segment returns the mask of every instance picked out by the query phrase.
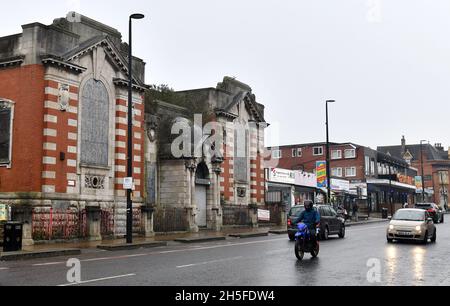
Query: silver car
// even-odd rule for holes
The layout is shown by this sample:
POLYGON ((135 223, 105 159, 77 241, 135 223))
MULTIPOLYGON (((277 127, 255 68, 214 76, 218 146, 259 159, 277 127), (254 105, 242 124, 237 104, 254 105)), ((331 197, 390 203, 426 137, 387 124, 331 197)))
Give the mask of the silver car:
POLYGON ((436 242, 436 228, 431 217, 427 211, 420 209, 399 209, 394 215, 391 220, 387 230, 387 240, 389 244, 394 240, 413 240, 420 241, 425 244, 427 243, 429 238, 432 242, 436 242))

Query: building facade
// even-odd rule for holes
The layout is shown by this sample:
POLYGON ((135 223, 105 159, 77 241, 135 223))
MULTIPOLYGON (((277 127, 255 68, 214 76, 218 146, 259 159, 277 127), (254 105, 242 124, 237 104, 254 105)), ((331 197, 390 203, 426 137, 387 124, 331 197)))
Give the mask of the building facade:
POLYGON ((448 209, 448 191, 450 187, 449 177, 450 161, 449 150, 445 150, 441 144, 432 145, 427 143, 419 144, 407 144, 404 135, 400 145, 392 146, 379 146, 378 150, 404 160, 418 170, 419 180, 421 184, 421 177, 423 174, 424 188, 425 192, 422 195, 420 187, 416 198, 418 202, 433 202, 439 205, 443 208, 448 209))
POLYGON ((258 103, 249 86, 226 76, 217 87, 168 93, 154 92, 149 95, 147 106, 148 130, 152 127, 157 127, 156 137, 148 141, 146 159, 148 180, 147 195, 155 195, 154 190, 159 190, 159 197, 148 196, 147 201, 155 210, 154 225, 156 231, 197 231, 202 228, 219 230, 224 226, 248 225, 257 226, 257 210, 264 205, 265 186, 262 153, 264 149, 264 130, 267 125, 264 118, 264 106, 258 103))
MULTIPOLYGON (((127 129, 127 97, 128 61, 127 46, 121 40, 121 35, 117 30, 81 15, 76 15, 75 19, 65 18, 56 19, 50 26, 37 23, 22 25, 23 33, 0 38, 0 201, 11 207, 13 220, 24 221, 24 243, 30 244, 40 240, 83 238, 94 240, 124 235, 126 219, 126 196, 122 184, 126 175, 127 129)), ((135 185, 133 196, 134 233, 138 234, 144 230, 141 225, 143 200, 144 166, 144 79, 145 63, 138 58, 133 58, 134 73, 133 98, 134 111, 133 126, 133 162, 135 185)))
MULTIPOLYGON (((405 202, 414 203, 415 187, 413 181, 417 171, 403 160, 354 143, 330 143, 330 161, 332 201, 344 204, 347 209, 351 209, 351 203, 355 201, 360 202, 363 211, 372 212, 379 212, 383 207, 394 210, 400 208, 405 202), (348 184, 348 188, 343 185, 348 184)), ((316 162, 326 162, 326 143, 309 143, 284 146, 268 149, 266 164, 277 164, 282 168, 316 173, 316 162)), ((323 187, 321 191, 326 191, 323 187)))

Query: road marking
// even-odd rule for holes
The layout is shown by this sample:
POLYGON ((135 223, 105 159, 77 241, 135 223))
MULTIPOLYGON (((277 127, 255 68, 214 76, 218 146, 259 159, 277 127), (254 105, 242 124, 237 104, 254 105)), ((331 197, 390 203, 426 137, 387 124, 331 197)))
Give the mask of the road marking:
POLYGON ((247 245, 260 243, 264 243, 268 242, 275 241, 287 240, 287 238, 280 238, 276 239, 264 240, 250 242, 242 243, 238 243, 222 245, 213 246, 205 247, 199 247, 191 249, 172 250, 168 251, 157 252, 156 254, 164 254, 182 252, 189 251, 193 251, 210 249, 227 247, 234 246, 247 245))
POLYGON ((63 264, 66 262, 51 262, 47 263, 34 264, 31 266, 47 266, 54 265, 63 264))
POLYGON ((191 267, 195 266, 204 265, 221 262, 229 261, 244 258, 241 256, 237 256, 239 257, 235 257, 223 259, 218 260, 208 261, 199 263, 184 265, 175 267, 178 269, 179 268, 184 268, 191 267))
POLYGON ((382 225, 384 226, 368 227, 367 227, 359 229, 353 229, 350 227, 351 228, 346 228, 346 230, 355 231, 361 231, 371 229, 385 228, 388 226, 386 225, 382 225))
MULTIPOLYGON (((106 260, 122 259, 127 258, 140 257, 150 255, 150 253, 147 253, 143 254, 139 254, 127 255, 111 257, 95 258, 80 260, 80 262, 92 262, 106 260)), ((31 266, 46 266, 55 265, 66 264, 66 262, 51 262, 47 263, 34 264, 31 266)))
POLYGON ((4 267, 0 267, 0 271, 3 270, 7 270, 10 268, 4 267))
MULTIPOLYGON (((235 246, 256 244, 261 243, 265 243, 274 241, 278 241, 287 240, 287 238, 279 238, 275 239, 261 240, 256 241, 240 243, 231 243, 222 245, 218 245, 205 247, 198 247, 192 246, 188 249, 182 249, 166 251, 155 252, 138 254, 130 255, 117 256, 109 257, 95 258, 80 260, 80 262, 91 262, 107 260, 122 259, 137 257, 147 256, 154 255, 176 253, 190 251, 194 251, 211 249, 227 247, 235 246)), ((44 266, 59 265, 66 264, 66 262, 51 262, 47 263, 32 264, 32 266, 44 266)))
POLYGON ((57 286, 74 286, 89 283, 97 282, 114 279, 123 278, 127 277, 136 276, 136 274, 125 274, 127 275, 123 275, 108 277, 102 278, 90 280, 79 282, 81 283, 71 283, 59 285, 57 286))

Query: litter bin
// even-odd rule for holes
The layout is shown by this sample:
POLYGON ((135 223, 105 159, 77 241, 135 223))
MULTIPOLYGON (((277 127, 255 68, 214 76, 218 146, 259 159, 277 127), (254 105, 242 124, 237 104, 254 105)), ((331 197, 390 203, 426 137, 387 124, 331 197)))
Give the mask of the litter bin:
POLYGON ((3 251, 6 252, 13 252, 22 250, 22 242, 23 224, 20 222, 7 222, 4 224, 3 251))
POLYGON ((382 208, 382 219, 387 219, 388 217, 388 209, 386 208, 382 208))

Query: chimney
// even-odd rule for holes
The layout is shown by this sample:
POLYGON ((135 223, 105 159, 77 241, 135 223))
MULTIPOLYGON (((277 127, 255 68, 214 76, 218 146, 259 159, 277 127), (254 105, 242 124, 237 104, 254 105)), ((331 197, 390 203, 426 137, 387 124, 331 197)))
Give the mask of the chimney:
POLYGON ((401 145, 401 154, 404 155, 402 154, 406 153, 406 143, 405 136, 402 136, 401 145))
POLYGON ((436 149, 440 151, 443 151, 443 148, 441 143, 436 143, 435 146, 436 149))

